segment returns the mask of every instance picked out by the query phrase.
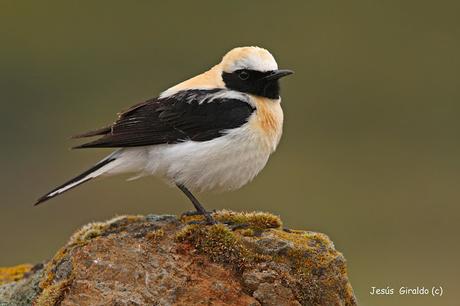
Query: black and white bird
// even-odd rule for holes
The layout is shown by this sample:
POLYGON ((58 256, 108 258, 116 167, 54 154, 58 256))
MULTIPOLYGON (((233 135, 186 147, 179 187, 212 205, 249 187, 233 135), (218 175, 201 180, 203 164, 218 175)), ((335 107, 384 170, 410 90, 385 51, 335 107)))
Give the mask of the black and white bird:
POLYGON ((164 179, 168 182, 179 187, 193 203, 198 213, 204 214, 208 222, 213 222, 211 217, 190 191, 232 190, 238 189, 252 180, 264 167, 279 143, 282 134, 283 114, 281 107, 279 79, 294 72, 287 70, 280 70, 272 54, 265 49, 257 47, 240 47, 229 51, 223 58, 221 62, 205 72, 168 89, 157 97, 136 105, 121 113, 116 121, 110 126, 75 136, 76 138, 102 136, 98 139, 80 145, 74 148, 118 148, 104 159, 86 171, 51 191, 37 200, 36 205, 48 200, 96 177, 124 173, 135 173, 137 177, 153 175, 164 179))

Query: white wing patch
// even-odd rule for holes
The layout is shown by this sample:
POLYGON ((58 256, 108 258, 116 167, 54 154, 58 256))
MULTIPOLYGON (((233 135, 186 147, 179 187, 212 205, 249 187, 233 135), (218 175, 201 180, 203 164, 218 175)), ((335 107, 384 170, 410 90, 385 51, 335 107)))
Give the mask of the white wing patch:
POLYGON ((206 90, 197 89, 192 89, 188 90, 181 91, 173 95, 175 99, 177 99, 187 103, 198 102, 198 104, 208 103, 212 103, 217 99, 228 99, 239 100, 250 104, 250 98, 247 94, 236 91, 230 90, 221 89, 217 89, 217 91, 210 90, 208 93, 206 90))

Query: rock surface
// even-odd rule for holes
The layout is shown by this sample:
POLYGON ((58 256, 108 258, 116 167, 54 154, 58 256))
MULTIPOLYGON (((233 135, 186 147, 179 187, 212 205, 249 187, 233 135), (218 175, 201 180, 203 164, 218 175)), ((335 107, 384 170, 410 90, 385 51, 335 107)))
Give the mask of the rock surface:
POLYGON ((203 225, 199 216, 192 216, 179 218, 167 215, 127 216, 118 217, 107 222, 88 224, 74 234, 66 245, 47 263, 34 266, 23 265, 9 268, 0 268, 0 305, 256 305, 356 305, 356 301, 347 276, 345 259, 334 247, 328 237, 323 234, 306 231, 283 230, 280 218, 266 213, 238 213, 227 211, 214 212, 214 218, 220 222, 215 225, 203 225))

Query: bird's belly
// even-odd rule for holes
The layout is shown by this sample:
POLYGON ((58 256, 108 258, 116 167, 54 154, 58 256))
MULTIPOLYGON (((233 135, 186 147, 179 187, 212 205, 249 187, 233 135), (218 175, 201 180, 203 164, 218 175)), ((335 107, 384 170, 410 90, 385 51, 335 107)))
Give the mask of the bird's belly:
POLYGON ((177 144, 154 146, 149 149, 149 159, 147 170, 150 174, 158 175, 172 182, 182 184, 190 189, 198 191, 213 191, 237 189, 248 183, 264 168, 273 149, 273 145, 268 143, 260 133, 254 133, 249 125, 236 129, 230 130, 228 134, 212 140, 203 142, 187 141, 177 144))

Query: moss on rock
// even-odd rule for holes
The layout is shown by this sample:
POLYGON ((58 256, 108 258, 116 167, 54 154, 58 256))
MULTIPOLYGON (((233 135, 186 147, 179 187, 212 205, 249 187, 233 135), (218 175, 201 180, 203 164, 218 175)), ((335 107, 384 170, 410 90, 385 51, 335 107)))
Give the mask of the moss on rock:
POLYGON ((214 212, 213 216, 217 221, 234 226, 247 227, 256 230, 262 230, 272 228, 279 228, 282 226, 282 222, 279 217, 269 213, 263 212, 235 212, 226 210, 214 212))
MULTIPOLYGON (((110 304, 117 302, 144 304, 180 304, 215 303, 225 305, 357 305, 348 279, 345 260, 326 235, 307 231, 283 230, 280 218, 271 214, 258 212, 240 213, 225 210, 212 213, 218 224, 205 226, 203 216, 182 216, 179 221, 175 216, 121 216, 105 222, 91 223, 79 229, 45 266, 40 271, 36 283, 27 299, 34 299, 34 305, 110 304)), ((0 270, 0 275, 12 275, 12 281, 21 278, 30 266, 0 270)), ((10 301, 16 296, 6 295, 10 301)))
POLYGON ((231 265, 233 269, 240 271, 244 270, 246 266, 263 259, 262 255, 251 252, 246 248, 237 235, 224 224, 219 224, 208 226, 194 225, 187 225, 178 232, 175 238, 178 242, 189 243, 201 254, 205 254, 211 261, 219 263, 231 265))
POLYGON ((72 279, 66 279, 68 280, 63 280, 48 286, 44 288, 40 294, 34 302, 34 306, 41 306, 58 305, 62 300, 64 296, 66 288, 71 284, 72 279))
MULTIPOLYGON (((241 213, 226 211, 213 213, 214 218, 224 224, 219 224, 210 226, 188 225, 177 234, 176 239, 181 242, 190 243, 200 253, 219 263, 230 265, 237 272, 244 272, 258 267, 262 270, 266 269, 267 263, 272 267, 268 270, 280 276, 286 272, 277 267, 289 267, 289 274, 297 280, 284 284, 302 305, 325 305, 339 298, 346 301, 345 305, 354 305, 355 301, 352 289, 346 277, 346 269, 345 260, 341 254, 335 250, 333 243, 327 236, 321 233, 306 231, 280 229, 282 222, 278 217, 267 213, 241 213)), ((280 292, 285 292, 278 284, 273 287, 280 292)), ((254 290, 254 294, 260 295, 260 291, 254 290)))

